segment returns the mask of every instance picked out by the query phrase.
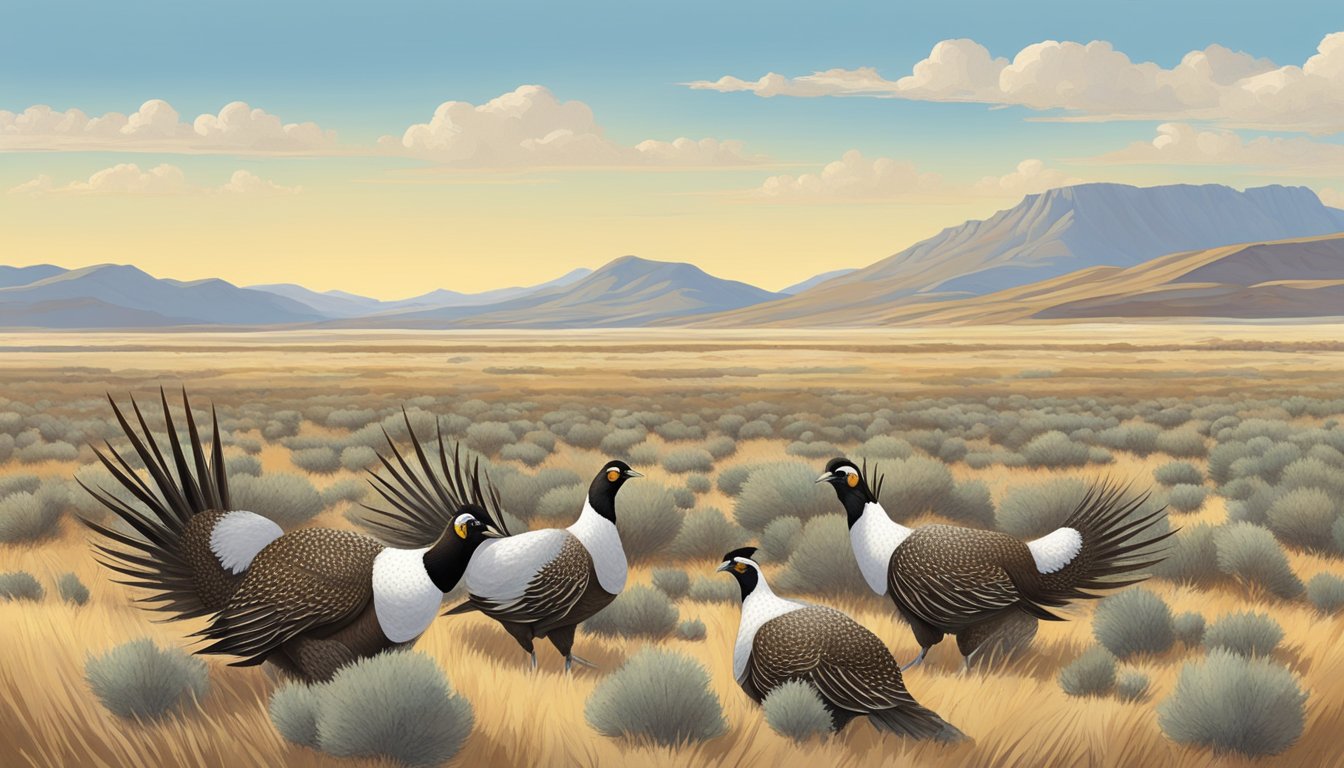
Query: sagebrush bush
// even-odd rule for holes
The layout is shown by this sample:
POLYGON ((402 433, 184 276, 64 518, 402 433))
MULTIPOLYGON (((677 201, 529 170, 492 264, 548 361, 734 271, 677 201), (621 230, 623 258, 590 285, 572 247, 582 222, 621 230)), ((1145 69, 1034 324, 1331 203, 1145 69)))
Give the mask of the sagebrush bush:
POLYGON ((685 571, 675 568, 654 568, 651 577, 653 585, 671 599, 676 600, 686 596, 691 582, 689 576, 685 571))
POLYGON ((1143 699, 1147 694, 1149 683, 1148 677, 1143 673, 1136 671, 1125 671, 1116 676, 1114 688, 1117 697, 1126 701, 1137 701, 1143 699))
POLYGON ((1331 573, 1321 573, 1312 577, 1306 586, 1307 598, 1318 611, 1329 614, 1337 613, 1344 609, 1344 578, 1331 573))
POLYGON ((664 552, 668 545, 677 537, 682 525, 682 514, 678 512, 675 497, 672 491, 647 480, 637 480, 624 486, 616 501, 617 526, 625 554, 632 560, 648 559, 664 552))
POLYGON ((765 718, 772 729, 798 743, 805 742, 814 737, 828 735, 833 729, 833 721, 816 690, 811 684, 801 680, 793 680, 775 688, 762 701, 765 718))
POLYGON ((319 493, 324 508, 330 508, 342 502, 356 503, 365 499, 371 489, 369 485, 365 480, 349 478, 345 478, 322 488, 319 493))
POLYGON ((473 727, 473 712, 469 701, 454 692, 436 663, 428 656, 411 652, 386 652, 341 668, 332 680, 318 688, 317 738, 322 751, 341 757, 361 756, 377 758, 389 757, 410 766, 437 765, 450 759, 458 752, 473 727))
POLYGON ((1274 595, 1285 599, 1295 597, 1303 591, 1303 585, 1291 569, 1283 549, 1268 530, 1246 522, 1235 522, 1221 526, 1214 535, 1218 568, 1224 573, 1234 578, 1245 586, 1264 588, 1274 595))
POLYGON ((1197 430, 1187 427, 1163 432, 1157 436, 1154 446, 1156 450, 1178 458, 1202 457, 1207 454, 1207 447, 1205 438, 1197 430))
POLYGON ((227 476, 245 475, 259 476, 262 471, 261 461, 257 457, 245 453, 225 456, 225 468, 227 476))
POLYGON ((790 516, 778 518, 770 522, 765 528, 761 536, 759 549, 765 560, 783 563, 792 555, 803 529, 803 523, 799 518, 790 516))
POLYGON ((43 486, 34 493, 17 492, 0 499, 0 542, 11 543, 39 541, 53 537, 58 533, 62 513, 70 503, 63 490, 53 490, 56 486, 43 486))
POLYGON ((1055 478, 1042 483, 1015 488, 1004 495, 995 517, 997 528, 1018 538, 1035 538, 1046 534, 1058 528, 1086 495, 1087 488, 1083 481, 1073 478, 1055 478))
POLYGON ((1169 649, 1174 641, 1171 611, 1166 602, 1156 594, 1144 588, 1130 588, 1099 600, 1093 619, 1093 632, 1098 641, 1116 657, 1123 659, 1140 654, 1159 654, 1169 649))
POLYGON ((1178 484, 1170 489, 1166 499, 1168 507, 1177 512, 1188 513, 1196 511, 1202 507, 1207 496, 1207 488, 1201 485, 1185 484, 1178 484))
POLYGON ((675 628, 679 619, 679 612, 668 596, 662 590, 646 585, 638 585, 626 589, 610 604, 583 624, 586 630, 598 635, 622 637, 640 637, 659 639, 668 636, 675 628))
POLYGON ((1268 526, 1277 538, 1286 543, 1305 549, 1320 550, 1325 549, 1334 550, 1331 531, 1334 524, 1339 518, 1339 513, 1329 495, 1319 488, 1298 488, 1282 494, 1272 502, 1266 515, 1268 526))
POLYGON ((467 427, 464 440, 470 448, 485 456, 494 456, 505 446, 515 442, 516 438, 513 432, 507 424, 495 422, 476 422, 467 427))
POLYGON ((727 578, 702 576, 693 580, 687 594, 688 599, 695 602, 718 603, 736 603, 740 601, 741 595, 740 589, 735 581, 727 578))
MULTIPOLYGON (((551 488, 546 490, 539 495, 532 510, 533 516, 554 522, 566 522, 574 520, 580 514, 587 489, 585 486, 576 483, 551 488)), ((617 513, 618 527, 624 505, 622 503, 625 499, 624 491, 628 491, 633 485, 623 489, 623 493, 617 498, 617 513)))
POLYGON ((35 475, 22 474, 0 477, 0 499, 18 493, 25 493, 34 494, 41 485, 41 479, 35 475))
POLYGON ((716 481, 716 486, 720 492, 730 497, 736 496, 740 493, 742 488, 753 469, 753 465, 738 465, 720 471, 716 481))
POLYGON ((244 475, 229 479, 230 493, 235 507, 268 517, 285 529, 304 523, 322 511, 324 504, 320 494, 306 477, 290 473, 271 473, 256 477, 244 475))
POLYGON ((70 571, 61 575, 57 581, 58 593, 62 600, 73 605, 83 605, 87 603, 90 595, 89 591, 77 575, 70 571))
POLYGON ((1216 752, 1234 752, 1249 756, 1274 755, 1285 751, 1300 737, 1304 724, 1306 695, 1290 671, 1266 659, 1248 658, 1222 650, 1214 650, 1202 661, 1189 662, 1181 669, 1173 694, 1158 707, 1159 725, 1168 738, 1180 743, 1213 748, 1216 752))
POLYGON ((699 619, 689 619, 680 622, 677 627, 675 635, 679 639, 689 641, 700 641, 705 639, 706 635, 706 627, 703 621, 699 619))
POLYGON ((77 460, 80 451, 73 445, 64 441, 57 441, 53 442, 36 442, 15 451, 15 458, 22 463, 40 463, 49 461, 66 462, 77 460))
POLYGON ((1158 467, 1154 472, 1154 477, 1158 483, 1169 486, 1184 485, 1202 485, 1204 481, 1203 473, 1191 463, 1184 461, 1173 461, 1158 467))
POLYGON ((290 742, 314 749, 320 748, 317 723, 319 702, 318 689, 302 683, 292 682, 277 689, 271 698, 268 709, 271 720, 279 733, 290 742))
POLYGON ((1208 627, 1204 634, 1203 643, 1209 650, 1222 649, 1246 656, 1262 656, 1271 653, 1283 639, 1283 631, 1277 623, 1265 613, 1241 612, 1224 616, 1208 627))
POLYGON ((700 560, 707 561, 717 558, 725 552, 744 545, 750 536, 748 532, 724 515, 722 511, 714 507, 705 507, 686 515, 677 536, 668 547, 668 554, 683 560, 700 560))
POLYGON ((871 461, 885 459, 903 459, 910 458, 914 453, 914 448, 907 441, 887 435, 877 435, 870 438, 858 447, 855 452, 859 457, 865 458, 871 461))
POLYGON ((1193 584, 1204 584, 1218 579, 1222 573, 1219 569, 1215 539, 1216 527, 1201 523, 1184 528, 1168 541, 1170 543, 1162 561, 1153 567, 1154 575, 1175 581, 1193 584))
POLYGON ((0 573, 0 597, 7 601, 20 600, 39 601, 45 596, 45 591, 39 582, 29 573, 22 571, 0 573))
POLYGON ((1058 680, 1061 687, 1069 696, 1095 696, 1102 695, 1110 691, 1115 682, 1116 672, 1115 668, 1116 658, 1104 648, 1094 646, 1085 651, 1082 655, 1061 669, 1058 680))
POLYGON ((1073 442, 1065 433, 1058 431, 1050 431, 1038 436, 1025 445, 1020 452, 1029 465, 1041 467, 1064 467, 1085 465, 1089 460, 1088 446, 1073 442))
POLYGON ((669 472, 679 474, 693 472, 698 472, 702 473, 712 471, 714 462, 713 456, 707 451, 701 448, 682 448, 671 451, 662 458, 662 466, 669 472))
POLYGON ((300 469, 313 474, 332 474, 341 468, 340 458, 335 449, 326 446, 296 450, 291 453, 291 462, 300 469))
POLYGON ((807 522, 797 540, 794 551, 779 578, 779 584, 783 591, 832 595, 867 595, 870 591, 860 572, 852 551, 848 527, 844 515, 833 514, 814 518, 807 522))
MULTIPOLYGON (((955 484, 950 471, 942 461, 917 456, 907 459, 884 462, 876 466, 870 466, 868 481, 871 489, 875 476, 884 475, 882 494, 885 508, 896 521, 908 520, 926 513, 941 514, 947 508, 953 505, 952 501, 955 484)), ((831 512, 840 509, 835 503, 833 490, 825 488, 832 497, 831 512)))
POLYGON ((155 719, 177 710, 190 701, 203 699, 209 689, 205 663, 175 648, 160 649, 147 637, 112 648, 102 656, 90 658, 86 663, 85 674, 93 692, 108 710, 121 717, 155 719))
POLYGON ((631 449, 638 444, 647 439, 647 429, 641 428, 620 429, 614 430, 604 436, 599 445, 599 450, 605 455, 617 457, 628 457, 631 449))
POLYGON ((521 442, 503 446, 498 452, 500 458, 507 461, 515 461, 533 467, 541 464, 549 457, 550 451, 545 447, 529 442, 521 442))
POLYGON ((693 474, 686 477, 686 488, 697 495, 702 495, 707 493, 714 487, 708 476, 701 474, 693 474))
POLYGON ((340 454, 340 463, 346 469, 353 472, 361 472, 379 463, 377 451, 371 447, 365 446, 350 446, 344 448, 340 454))
POLYGON ((705 443, 704 448, 715 460, 719 460, 729 457, 735 453, 737 449, 736 442, 731 436, 722 435, 712 438, 705 443))
POLYGON ((620 668, 600 681, 594 689, 585 706, 585 718, 594 729, 605 736, 647 740, 659 745, 675 747, 709 740, 724 734, 727 728, 720 703, 711 689, 709 675, 698 661, 682 653, 646 647, 627 660, 620 668))
POLYGON ((1186 646, 1191 647, 1202 644, 1205 631, 1205 619, 1201 614, 1193 612, 1186 612, 1175 615, 1172 621, 1173 633, 1176 639, 1186 646))
POLYGON ((749 530, 759 532, 777 517, 792 516, 807 521, 814 517, 833 513, 840 509, 833 490, 815 483, 819 470, 799 462, 777 462, 758 465, 743 485, 734 507, 734 517, 740 525, 749 530))

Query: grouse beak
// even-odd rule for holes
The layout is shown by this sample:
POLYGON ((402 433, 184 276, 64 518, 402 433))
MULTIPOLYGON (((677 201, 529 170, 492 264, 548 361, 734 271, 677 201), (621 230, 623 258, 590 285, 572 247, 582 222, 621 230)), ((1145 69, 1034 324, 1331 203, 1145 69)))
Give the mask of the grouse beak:
POLYGON ((716 573, 725 571, 729 570, 732 566, 732 561, 724 561, 715 571, 716 573))
POLYGON ((834 473, 828 471, 819 476, 815 482, 815 484, 819 484, 824 482, 828 482, 834 479, 835 477, 834 473))
POLYGON ((492 526, 487 525, 482 532, 482 537, 491 539, 504 538, 504 534, 492 526))
POLYGON ((644 477, 644 475, 632 469, 628 469, 623 472, 627 478, 640 478, 644 477))

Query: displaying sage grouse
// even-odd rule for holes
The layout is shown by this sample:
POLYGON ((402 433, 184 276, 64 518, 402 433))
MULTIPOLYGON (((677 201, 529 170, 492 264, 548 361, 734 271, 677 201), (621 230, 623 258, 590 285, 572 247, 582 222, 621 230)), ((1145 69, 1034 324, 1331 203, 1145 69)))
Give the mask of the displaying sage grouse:
POLYGON ((211 455, 207 460, 185 391, 183 396, 190 454, 183 448, 165 397, 161 394, 170 465, 134 400, 131 405, 141 431, 137 434, 115 402, 111 404, 123 431, 148 473, 149 483, 108 443, 105 452, 94 450, 105 467, 140 504, 132 505, 103 489, 85 488, 132 530, 127 532, 90 521, 86 524, 105 540, 94 545, 103 565, 126 577, 117 583, 146 588, 157 594, 137 600, 176 619, 210 616, 208 627, 194 634, 209 643, 196 653, 238 655, 235 667, 270 662, 291 675, 309 681, 329 680, 341 665, 416 641, 439 612, 444 594, 455 586, 475 549, 488 537, 496 536, 477 481, 469 487, 458 470, 458 483, 433 487, 440 503, 455 510, 431 545, 418 549, 395 549, 357 532, 310 527, 285 533, 275 522, 258 514, 235 509, 230 499, 217 421, 213 428, 211 455))
POLYGON ((839 610, 778 597, 769 587, 758 564, 752 559, 757 548, 747 547, 728 552, 717 570, 731 573, 741 589, 741 621, 733 653, 734 675, 748 697, 759 704, 774 689, 796 679, 811 684, 830 714, 835 730, 841 730, 855 717, 867 716, 875 728, 919 739, 962 740, 967 737, 932 711, 916 702, 903 685, 901 670, 889 650, 876 635, 839 610))
POLYGON ((902 669, 921 663, 929 650, 947 634, 955 635, 966 665, 995 631, 1019 622, 1019 613, 1036 619, 1064 620, 1052 611, 1074 600, 1101 597, 1090 591, 1122 587, 1142 581, 1147 575, 1128 576, 1160 562, 1152 547, 1174 533, 1154 531, 1166 508, 1144 514, 1136 514, 1148 495, 1128 497, 1122 488, 1106 484, 1091 487, 1059 529, 1027 543, 1005 533, 947 525, 929 525, 912 529, 895 522, 882 507, 860 468, 846 458, 832 459, 816 482, 831 483, 846 511, 853 552, 867 585, 878 594, 889 594, 922 648, 917 658, 902 669))
POLYGON ((532 667, 537 667, 534 638, 547 638, 564 657, 567 672, 574 662, 592 665, 572 652, 576 626, 607 606, 623 590, 627 575, 627 561, 616 525, 616 495, 627 480, 643 476, 620 460, 606 463, 590 483, 585 503, 577 521, 566 529, 541 529, 509 536, 483 544, 471 561, 464 576, 469 598, 448 612, 453 615, 477 610, 498 621, 531 657, 532 667))

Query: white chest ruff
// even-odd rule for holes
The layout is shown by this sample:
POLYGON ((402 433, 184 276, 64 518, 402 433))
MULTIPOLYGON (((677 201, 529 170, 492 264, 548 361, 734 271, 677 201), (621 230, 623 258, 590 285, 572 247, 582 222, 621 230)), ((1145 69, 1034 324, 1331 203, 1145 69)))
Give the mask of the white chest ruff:
POLYGON ((755 636, 762 625, 775 618, 806 607, 803 603, 783 599, 774 594, 762 580, 742 604, 741 620, 733 654, 734 676, 738 681, 742 680, 751 651, 755 636))
POLYGON ((283 530, 274 521, 251 512, 243 511, 231 511, 216 522, 210 533, 210 548, 222 567, 234 575, 246 570, 260 551, 283 534, 283 530))
POLYGON ((1034 559, 1038 572, 1045 574, 1055 573, 1073 561, 1081 551, 1083 543, 1081 535, 1077 530, 1067 527, 1061 527, 1047 535, 1028 543, 1028 547, 1034 559))
POLYGON ((851 544, 855 557, 865 581, 875 593, 882 595, 887 592, 888 573, 893 552, 910 534, 912 530, 893 521, 880 505, 871 502, 866 505, 860 518, 850 529, 851 544))
POLYGON ((611 594, 619 594, 625 585, 627 574, 627 561, 617 529, 614 523, 597 513, 586 501, 584 508, 578 520, 567 530, 581 542, 593 560, 599 584, 603 590, 611 594))
POLYGON ((527 586, 542 567, 556 557, 567 539, 565 532, 558 529, 543 529, 483 542, 472 557, 464 574, 464 582, 470 594, 498 602, 515 600, 523 595, 527 586))
POLYGON ((389 640, 400 643, 415 639, 425 631, 438 613, 444 595, 433 583, 426 572, 423 557, 427 549, 404 550, 387 548, 374 559, 372 579, 375 612, 380 628, 389 640))

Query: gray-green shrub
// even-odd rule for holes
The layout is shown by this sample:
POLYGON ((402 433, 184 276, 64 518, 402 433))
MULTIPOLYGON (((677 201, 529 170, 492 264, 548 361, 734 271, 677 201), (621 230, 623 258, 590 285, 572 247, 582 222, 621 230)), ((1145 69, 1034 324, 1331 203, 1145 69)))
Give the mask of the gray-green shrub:
POLYGON ((849 532, 845 516, 832 514, 814 518, 806 523, 784 570, 779 576, 779 585, 784 591, 832 595, 842 594, 866 596, 870 591, 862 575, 852 552, 849 532))
POLYGON ((702 560, 707 562, 712 559, 717 563, 717 558, 727 551, 744 545, 750 534, 725 516, 722 511, 714 507, 705 507, 687 514, 676 537, 668 547, 668 553, 677 558, 685 560, 702 560))
POLYGON ((17 492, 0 499, 0 542, 11 543, 39 541, 53 537, 58 533, 61 515, 64 509, 71 504, 61 491, 54 491, 48 486, 43 486, 34 493, 17 492))
POLYGON ((179 709, 189 701, 202 699, 209 689, 205 663, 175 648, 160 649, 147 637, 112 648, 101 656, 91 658, 86 662, 85 675, 93 692, 108 710, 119 717, 154 719, 179 709))
POLYGON ((1262 656, 1271 653, 1283 639, 1283 631, 1277 623, 1265 613, 1241 612, 1224 616, 1208 627, 1204 634, 1203 643, 1209 649, 1223 649, 1245 656, 1262 656))
POLYGON ((1005 494, 996 514, 996 525, 1000 530, 1020 538, 1035 538, 1046 534, 1058 528, 1086 495, 1087 488, 1083 481, 1073 478, 1055 478, 1042 483, 1016 488, 1005 494))
POLYGON ((720 471, 716 481, 716 485, 719 491, 730 497, 736 496, 741 492, 742 488, 753 469, 752 465, 738 465, 720 471))
POLYGON ((721 577, 702 576, 692 581, 687 594, 688 599, 694 602, 719 603, 737 603, 741 597, 740 589, 733 579, 721 577))
POLYGON ((1274 500, 1270 506, 1266 518, 1269 527, 1280 541, 1305 549, 1334 549, 1331 534, 1332 527, 1339 518, 1339 513, 1327 492, 1318 488, 1304 487, 1288 491, 1274 500))
POLYGON ((1246 522, 1235 522, 1221 526, 1214 535, 1218 566, 1221 571, 1248 587, 1260 587, 1281 598, 1294 598, 1302 592, 1303 585, 1296 575, 1292 572, 1283 549, 1268 530, 1246 522))
POLYGON ((833 490, 815 483, 819 470, 799 462, 776 462, 758 465, 745 482, 735 503, 734 516, 738 523, 748 530, 761 532, 767 524, 778 517, 793 516, 806 521, 818 516, 833 513, 840 509, 833 490))
POLYGON ((34 494, 41 485, 41 479, 35 475, 22 474, 0 477, 0 499, 18 493, 25 493, 34 494))
POLYGON ((45 590, 37 580, 29 573, 22 571, 0 573, 0 598, 9 601, 17 600, 40 601, 45 594, 45 590))
POLYGON ((799 518, 790 516, 778 518, 770 522, 762 533, 760 541, 760 551, 766 560, 777 562, 786 562, 792 554, 802 533, 803 523, 799 518))
POLYGON ((1059 684, 1066 693, 1072 696, 1100 696, 1110 691, 1115 682, 1115 657, 1104 648, 1096 646, 1090 648, 1072 662, 1061 669, 1059 676, 1059 684))
POLYGON ((1147 693, 1150 679, 1144 674, 1137 671, 1126 671, 1121 673, 1116 677, 1114 689, 1118 698, 1127 701, 1137 701, 1143 699, 1147 693))
POLYGON ((833 729, 832 719, 812 684, 800 680, 792 680, 769 692, 762 702, 765 718, 772 729, 798 743, 805 742, 814 737, 828 735, 833 729))
POLYGON ((290 473, 271 473, 256 477, 243 475, 231 478, 229 483, 232 500, 236 508, 251 511, 270 518, 283 528, 294 527, 309 520, 322 511, 325 505, 318 491, 306 477, 290 473))
POLYGON ((1208 583, 1220 577, 1215 539, 1216 527, 1201 523, 1183 529, 1169 540, 1170 544, 1164 558, 1153 570, 1155 575, 1174 581, 1196 584, 1208 583))
POLYGON ((428 656, 411 652, 389 652, 358 661, 339 670, 333 679, 318 690, 317 740, 322 750, 336 756, 388 757, 410 766, 435 765, 453 758, 471 732, 473 721, 472 707, 464 697, 455 693, 436 663, 428 656))
POLYGON ((606 636, 660 638, 668 636, 676 627, 679 617, 678 611, 664 591, 645 585, 638 585, 625 590, 605 608, 583 624, 584 628, 592 633, 606 636))
POLYGON ((1193 612, 1184 612, 1174 616, 1172 623, 1173 631, 1175 638, 1187 647, 1193 647, 1202 643, 1205 631, 1205 619, 1201 614, 1193 612))
POLYGON ((1183 485, 1202 485, 1204 481, 1203 473, 1191 463, 1184 461, 1174 461, 1162 465, 1154 471, 1154 477, 1158 483, 1169 486, 1183 485))
POLYGON ((625 664, 597 684, 585 705, 585 718, 594 729, 608 737, 653 741, 657 745, 674 747, 710 740, 725 733, 727 726, 720 703, 710 687, 709 674, 698 661, 682 653, 646 647, 627 660, 625 664))
POLYGON ((1172 510, 1182 513, 1188 513, 1196 511, 1202 507, 1207 496, 1207 489, 1204 485, 1184 484, 1178 484, 1170 489, 1167 495, 1167 504, 1172 510))
POLYGON ((549 457, 550 451, 544 447, 530 442, 521 442, 503 446, 498 452, 500 458, 507 461, 515 461, 533 467, 541 464, 549 457))
POLYGON ((1021 455, 1025 458, 1029 465, 1041 467, 1064 467, 1085 465, 1089 459, 1088 445, 1073 442, 1065 433, 1058 431, 1050 431, 1035 437, 1021 449, 1021 455))
POLYGON ((81 606, 87 603, 90 595, 89 591, 77 575, 70 571, 61 575, 57 581, 58 593, 62 600, 68 603, 81 606))
POLYGON ((349 446, 342 450, 340 456, 340 463, 345 469, 355 472, 359 472, 372 467, 378 463, 378 455, 376 450, 367 446, 349 446))
POLYGON ((682 525, 682 514, 678 513, 675 497, 671 490, 646 480, 632 482, 623 488, 616 502, 617 526, 625 553, 631 560, 640 560, 653 557, 664 551, 677 536, 682 525))
POLYGON ((290 742, 314 749, 319 749, 317 720, 318 716, 319 699, 318 688, 297 682, 291 682, 277 689, 271 698, 268 709, 270 717, 278 732, 290 742))
POLYGON ((1143 588, 1130 588, 1099 600, 1093 619, 1093 632, 1098 641, 1113 654, 1122 659, 1145 653, 1164 653, 1174 642, 1171 611, 1165 601, 1155 593, 1143 588))
POLYGON ((688 619, 680 622, 677 627, 675 635, 679 639, 689 641, 701 641, 705 639, 706 635, 706 627, 703 621, 699 619, 688 619))
POLYGON ((653 585, 673 600, 680 599, 686 595, 690 586, 690 577, 685 571, 675 568, 654 568, 651 577, 653 585))
POLYGON ((1337 613, 1344 609, 1344 578, 1331 573, 1321 573, 1312 577, 1306 586, 1307 598, 1317 610, 1328 614, 1337 613))
POLYGON ((1214 650, 1203 661, 1189 662, 1181 669, 1173 694, 1158 707, 1159 725, 1168 738, 1183 744, 1211 747, 1218 752, 1234 752, 1250 756, 1279 754, 1289 748, 1301 735, 1304 724, 1306 695, 1290 671, 1266 659, 1248 658, 1222 650, 1214 650))

